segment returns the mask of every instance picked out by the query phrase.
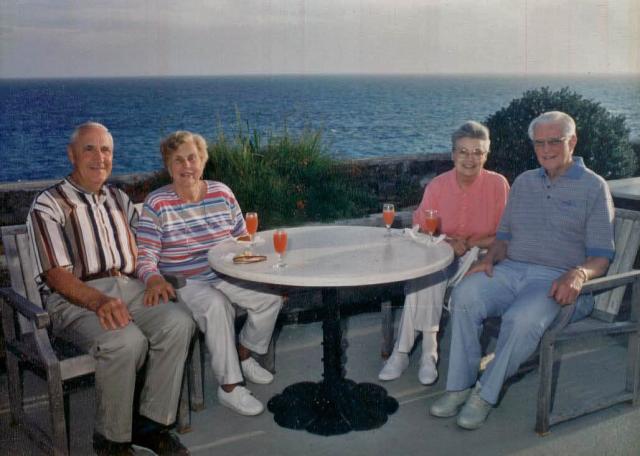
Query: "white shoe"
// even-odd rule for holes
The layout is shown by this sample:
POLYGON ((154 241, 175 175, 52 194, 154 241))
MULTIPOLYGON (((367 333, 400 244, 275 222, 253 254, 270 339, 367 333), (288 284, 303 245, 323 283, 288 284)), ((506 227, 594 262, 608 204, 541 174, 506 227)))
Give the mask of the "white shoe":
POLYGON ((409 364, 409 359, 408 354, 398 352, 394 350, 392 354, 388 359, 379 374, 378 378, 383 381, 388 381, 396 379, 400 377, 409 364))
POLYGON ((421 384, 425 385, 429 385, 433 384, 437 380, 438 376, 435 359, 430 355, 422 356, 419 370, 418 375, 419 380, 421 384))
POLYGON ((251 357, 250 357, 240 363, 243 375, 245 379, 253 383, 258 384, 270 384, 274 379, 273 375, 268 371, 259 365, 257 361, 251 357))
POLYGON ((232 391, 227 393, 220 387, 218 387, 217 394, 219 402, 223 405, 233 410, 242 415, 249 416, 257 415, 263 412, 264 408, 261 402, 256 399, 247 388, 240 385, 237 385, 232 391))

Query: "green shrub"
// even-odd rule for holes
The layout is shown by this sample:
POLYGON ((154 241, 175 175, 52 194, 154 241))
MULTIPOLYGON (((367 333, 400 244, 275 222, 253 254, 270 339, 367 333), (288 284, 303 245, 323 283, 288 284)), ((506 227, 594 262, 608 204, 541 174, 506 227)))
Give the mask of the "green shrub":
POLYGON ((554 92, 545 87, 540 89, 525 92, 521 98, 515 99, 506 107, 489 116, 485 122, 491 133, 491 152, 488 159, 487 167, 505 175, 511 183, 522 171, 539 167, 527 131, 530 122, 541 113, 553 110, 563 111, 572 116, 576 122, 578 140, 574 155, 583 157, 586 165, 605 179, 615 179, 634 175, 637 167, 637 159, 629 141, 629 130, 626 126, 624 116, 611 114, 597 102, 585 99, 580 95, 566 88, 554 92))
POLYGON ((256 130, 250 136, 241 130, 230 142, 222 131, 209 148, 209 159, 205 172, 205 178, 223 182, 231 188, 244 211, 258 211, 261 229, 286 225, 291 226, 310 221, 327 221, 343 218, 363 216, 376 206, 377 201, 363 188, 359 188, 336 169, 337 161, 331 158, 323 147, 320 131, 305 131, 298 136, 293 136, 285 130, 281 136, 269 134, 264 141, 256 130))

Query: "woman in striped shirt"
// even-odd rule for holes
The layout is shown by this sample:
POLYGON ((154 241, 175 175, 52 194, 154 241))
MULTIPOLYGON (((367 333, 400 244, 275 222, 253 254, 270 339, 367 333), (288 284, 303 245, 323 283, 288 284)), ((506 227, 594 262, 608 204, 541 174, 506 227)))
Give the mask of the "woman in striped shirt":
POLYGON ((204 334, 213 369, 219 385, 217 392, 219 402, 243 415, 257 415, 263 411, 263 406, 242 384, 243 378, 254 383, 268 384, 273 380, 272 374, 263 368, 250 356, 252 351, 259 354, 266 353, 282 301, 280 294, 264 286, 217 276, 209 266, 207 259, 207 251, 217 243, 247 235, 245 224, 240 207, 229 187, 221 182, 202 180, 203 170, 208 158, 206 142, 202 136, 185 131, 178 131, 165 138, 161 144, 162 158, 173 182, 150 193, 145 201, 137 230, 138 255, 137 274, 146 283, 145 304, 152 305, 176 296, 190 309, 200 329, 204 334), (237 349, 235 343, 234 321, 235 313, 232 303, 246 309, 248 314, 247 321, 240 334, 237 349), (171 275, 186 279, 186 284, 175 291, 162 275, 171 275))

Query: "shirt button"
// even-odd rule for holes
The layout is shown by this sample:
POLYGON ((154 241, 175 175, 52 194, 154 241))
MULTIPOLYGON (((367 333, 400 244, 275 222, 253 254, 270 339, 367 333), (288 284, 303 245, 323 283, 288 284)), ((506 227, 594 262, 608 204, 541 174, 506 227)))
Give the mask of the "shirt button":
POLYGON ((550 199, 552 197, 549 195, 547 195, 547 199, 550 199))

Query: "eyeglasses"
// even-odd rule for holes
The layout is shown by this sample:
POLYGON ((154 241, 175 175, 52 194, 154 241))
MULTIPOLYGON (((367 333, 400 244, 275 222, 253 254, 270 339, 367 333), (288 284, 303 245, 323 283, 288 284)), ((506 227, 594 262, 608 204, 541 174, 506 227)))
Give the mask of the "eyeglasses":
POLYGON ((552 138, 545 140, 533 140, 533 144, 535 148, 542 148, 546 145, 545 144, 549 146, 550 147, 557 147, 564 143, 567 139, 567 137, 562 137, 558 138, 552 138))
POLYGON ((462 148, 464 149, 455 149, 454 152, 458 154, 461 158, 468 158, 479 159, 483 157, 483 156, 487 154, 487 152, 480 149, 476 149, 472 151, 462 148))

